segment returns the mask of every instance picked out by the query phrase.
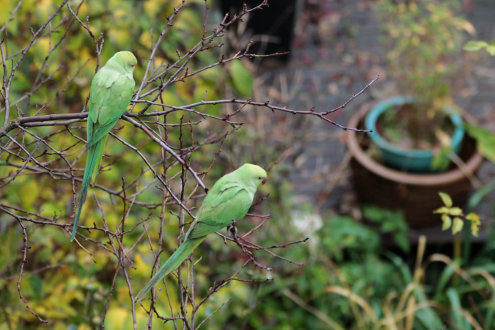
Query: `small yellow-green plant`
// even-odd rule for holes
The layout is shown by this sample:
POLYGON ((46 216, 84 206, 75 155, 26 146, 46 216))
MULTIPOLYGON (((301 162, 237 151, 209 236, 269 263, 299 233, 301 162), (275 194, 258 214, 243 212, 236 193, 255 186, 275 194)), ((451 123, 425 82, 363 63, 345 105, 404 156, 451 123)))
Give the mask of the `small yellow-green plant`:
POLYGON ((443 223, 442 230, 447 230, 452 227, 452 233, 456 234, 462 231, 465 221, 471 221, 471 233, 477 237, 478 235, 480 223, 481 222, 479 216, 473 212, 466 214, 464 212, 460 207, 453 206, 453 202, 451 197, 447 193, 439 192, 439 195, 444 205, 434 211, 434 213, 441 214, 441 218, 443 223))
POLYGON ((481 40, 471 40, 464 46, 464 50, 471 51, 478 51, 482 49, 485 49, 491 56, 495 56, 495 41, 493 42, 488 42, 481 40))

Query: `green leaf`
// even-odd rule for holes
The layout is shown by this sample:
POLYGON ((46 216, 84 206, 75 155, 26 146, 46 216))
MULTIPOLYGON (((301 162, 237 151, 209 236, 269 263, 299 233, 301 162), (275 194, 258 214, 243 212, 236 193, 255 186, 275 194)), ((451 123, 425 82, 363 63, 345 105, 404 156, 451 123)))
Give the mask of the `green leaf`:
POLYGON ((495 135, 489 131, 479 126, 473 125, 466 123, 465 128, 467 132, 470 136, 476 140, 478 148, 481 154, 489 160, 495 163, 495 135))
POLYGON ((406 235, 394 235, 394 240, 396 243, 403 251, 408 252, 410 249, 410 244, 408 239, 406 235))
POLYGON ((233 88, 243 96, 247 98, 251 96, 253 92, 253 78, 250 72, 240 60, 236 60, 232 62, 230 68, 230 72, 233 83, 233 88))
POLYGON ((447 296, 449 300, 451 308, 450 309, 451 318, 456 326, 459 326, 460 329, 468 329, 471 327, 468 327, 464 318, 460 312, 461 308, 461 303, 459 295, 459 293, 456 289, 452 288, 448 288, 450 289, 447 289, 447 296))
POLYGON ((491 193, 493 191, 495 191, 495 182, 492 182, 478 188, 473 195, 469 198, 467 209, 471 210, 476 206, 482 201, 484 197, 491 193))
POLYGON ((465 44, 465 45, 463 49, 467 51, 477 51, 488 46, 487 42, 480 40, 472 40, 465 44))
POLYGON ((453 219, 452 232, 454 234, 456 234, 462 231, 464 224, 463 220, 461 218, 457 217, 453 219))
POLYGON ((447 265, 444 269, 441 276, 435 286, 435 296, 434 300, 435 300, 441 297, 445 294, 446 287, 450 282, 455 274, 455 269, 452 264, 451 265, 447 265))
POLYGON ((40 276, 36 275, 32 275, 28 277, 28 279, 29 283, 33 291, 34 296, 37 298, 41 298, 43 293, 43 282, 40 276))
POLYGON ((450 209, 447 207, 443 206, 433 211, 434 214, 448 214, 450 209))
POLYGON ((407 236, 408 228, 404 216, 402 212, 382 208, 370 205, 366 205, 363 209, 363 214, 365 218, 374 222, 380 224, 380 232, 389 234, 401 249, 405 251, 409 251, 409 242, 407 236))
POLYGON ((181 40, 184 42, 192 42, 196 38, 202 35, 203 20, 198 11, 191 8, 187 8, 184 10, 180 11, 180 19, 175 22, 174 27, 177 31, 187 32, 183 34, 188 37, 193 40, 181 40))
POLYGON ((464 50, 471 51, 479 51, 479 50, 484 48, 491 56, 495 56, 495 43, 487 43, 486 41, 478 40, 472 40, 474 41, 470 41, 464 46, 464 50))
POLYGON ((491 44, 486 47, 486 51, 492 56, 495 56, 495 44, 491 44))
POLYGON ((437 171, 445 171, 450 163, 450 160, 449 155, 453 152, 453 148, 450 146, 446 146, 448 147, 443 147, 439 152, 435 153, 431 166, 431 169, 437 171))
POLYGON ((2 243, 2 251, 0 254, 0 272, 7 272, 9 264, 13 264, 16 258, 18 252, 22 243, 22 236, 17 232, 17 228, 9 224, 9 223, 4 217, 2 224, 4 226, 2 230, 0 230, 0 240, 2 243))
POLYGON ((451 198, 448 194, 443 192, 440 192, 438 193, 442 200, 445 206, 450 207, 448 208, 452 207, 453 203, 451 198))
POLYGON ((457 207, 453 207, 449 209, 449 215, 454 216, 458 216, 463 214, 463 210, 461 208, 457 207))
POLYGON ((443 214, 441 218, 443 223, 442 226, 442 230, 446 230, 450 228, 452 222, 450 217, 446 214, 443 214))

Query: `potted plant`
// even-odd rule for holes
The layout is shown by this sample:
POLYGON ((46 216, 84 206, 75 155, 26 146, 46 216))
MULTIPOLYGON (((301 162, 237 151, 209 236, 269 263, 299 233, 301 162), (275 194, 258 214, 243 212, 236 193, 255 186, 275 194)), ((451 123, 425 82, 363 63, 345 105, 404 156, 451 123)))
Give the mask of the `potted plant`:
POLYGON ((455 14, 459 6, 458 1, 436 1, 427 0, 405 1, 381 0, 374 6, 382 22, 388 51, 386 55, 390 70, 389 74, 397 84, 401 95, 378 103, 367 115, 365 123, 366 128, 373 131, 369 136, 379 150, 385 164, 394 168, 411 172, 427 173, 446 169, 448 164, 448 153, 453 152, 457 154, 460 150, 464 134, 461 116, 452 101, 451 92, 452 86, 464 67, 461 55, 465 32, 474 30, 465 19, 455 14))
POLYGON ((347 144, 353 159, 351 165, 354 185, 360 202, 374 204, 383 207, 403 210, 410 227, 441 224, 440 216, 432 214, 439 204, 438 191, 448 192, 457 205, 465 204, 475 175, 483 159, 476 146, 476 141, 464 132, 465 122, 475 125, 475 120, 453 104, 451 95, 456 79, 464 68, 461 55, 465 31, 472 31, 472 25, 455 13, 459 5, 458 1, 432 1, 428 0, 404 1, 380 0, 375 7, 384 27, 388 49, 389 75, 394 78, 403 95, 380 101, 371 105, 366 105, 350 119, 349 126, 374 130, 368 136, 350 131, 347 137, 347 144))
MULTIPOLYGON (((459 155, 459 166, 452 166, 446 171, 438 173, 412 173, 398 170, 390 167, 374 157, 369 136, 351 130, 347 132, 346 141, 347 147, 352 157, 351 164, 352 180, 356 193, 361 205, 372 204, 389 209, 398 209, 404 212, 405 217, 410 227, 419 227, 441 225, 441 220, 438 214, 433 213, 441 201, 438 196, 439 191, 448 193, 452 198, 455 205, 464 205, 469 195, 472 185, 473 179, 483 160, 483 156, 479 152, 475 140, 469 135, 465 136, 459 155)), ((348 123, 349 127, 364 128, 364 122, 366 115, 369 111, 369 105, 365 105, 352 115, 348 123)), ((476 123, 475 119, 467 113, 463 113, 463 120, 472 125, 476 123)))

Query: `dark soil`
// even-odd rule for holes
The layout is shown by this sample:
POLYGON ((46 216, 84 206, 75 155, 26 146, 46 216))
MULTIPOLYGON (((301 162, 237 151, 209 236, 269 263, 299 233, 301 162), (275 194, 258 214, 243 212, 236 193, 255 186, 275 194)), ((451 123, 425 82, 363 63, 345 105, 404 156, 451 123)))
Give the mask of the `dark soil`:
POLYGON ((454 131, 454 126, 447 115, 436 115, 436 117, 429 118, 425 115, 421 116, 416 115, 421 111, 415 105, 411 104, 404 104, 403 106, 391 108, 383 113, 378 119, 377 124, 377 131, 389 142, 406 149, 414 149, 439 150, 446 146, 450 145, 450 138, 454 131))

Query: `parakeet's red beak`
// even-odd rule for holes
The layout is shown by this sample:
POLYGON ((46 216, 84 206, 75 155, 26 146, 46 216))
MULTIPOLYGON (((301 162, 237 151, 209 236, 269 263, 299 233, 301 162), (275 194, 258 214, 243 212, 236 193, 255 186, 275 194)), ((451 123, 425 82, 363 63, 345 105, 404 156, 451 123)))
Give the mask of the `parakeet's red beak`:
POLYGON ((267 181, 267 177, 265 177, 262 182, 262 184, 265 184, 267 181))

